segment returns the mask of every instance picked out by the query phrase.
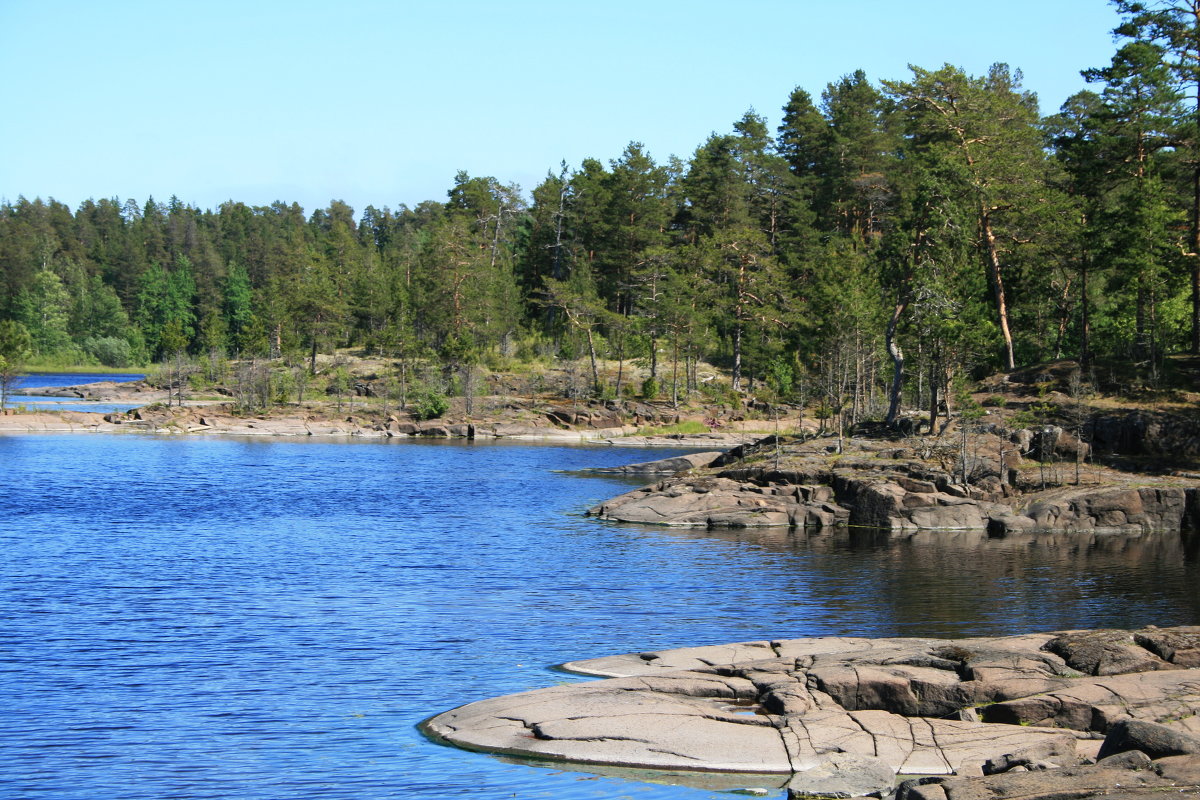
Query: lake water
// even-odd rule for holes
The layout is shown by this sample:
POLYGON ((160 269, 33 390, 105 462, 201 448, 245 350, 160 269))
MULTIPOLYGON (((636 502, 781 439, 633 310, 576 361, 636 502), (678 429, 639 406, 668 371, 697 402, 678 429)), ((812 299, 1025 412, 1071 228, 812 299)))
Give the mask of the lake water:
POLYGON ((15 384, 13 393, 8 402, 14 407, 23 406, 32 411, 75 411, 104 414, 127 411, 137 407, 142 403, 111 403, 64 398, 49 397, 27 393, 30 388, 64 387, 103 381, 128 382, 145 379, 145 375, 138 373, 41 373, 21 376, 15 384))
POLYGON ((15 385, 17 392, 26 387, 58 387, 73 386, 104 381, 120 382, 131 382, 144 379, 145 375, 141 373, 36 373, 19 377, 15 385))
POLYGON ((553 671, 554 663, 614 653, 767 638, 838 634, 961 636, 1081 627, 1200 623, 1200 571, 1196 542, 1177 535, 988 539, 973 535, 940 534, 893 540, 868 532, 824 538, 780 531, 709 533, 604 524, 579 516, 588 505, 629 488, 619 480, 557 472, 658 458, 668 451, 485 443, 359 443, 77 434, 0 436, 0 772, 0 797, 50 799, 279 798, 693 798, 730 797, 715 790, 649 783, 502 760, 426 741, 415 726, 427 716, 468 701, 582 678, 553 671))

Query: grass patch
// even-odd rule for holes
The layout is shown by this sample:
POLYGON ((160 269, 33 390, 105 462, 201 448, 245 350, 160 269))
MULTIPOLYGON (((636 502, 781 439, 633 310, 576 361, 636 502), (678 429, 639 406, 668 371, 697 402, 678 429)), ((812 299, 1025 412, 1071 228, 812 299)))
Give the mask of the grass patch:
POLYGON ((709 433, 709 428, 704 423, 697 421, 684 421, 673 425, 654 427, 647 427, 639 429, 636 435, 645 436, 658 436, 674 434, 692 434, 709 433))
POLYGON ((108 367, 101 365, 63 365, 44 363, 27 364, 24 369, 25 374, 33 375, 57 373, 80 374, 145 374, 150 367, 138 366, 133 366, 121 368, 108 367))

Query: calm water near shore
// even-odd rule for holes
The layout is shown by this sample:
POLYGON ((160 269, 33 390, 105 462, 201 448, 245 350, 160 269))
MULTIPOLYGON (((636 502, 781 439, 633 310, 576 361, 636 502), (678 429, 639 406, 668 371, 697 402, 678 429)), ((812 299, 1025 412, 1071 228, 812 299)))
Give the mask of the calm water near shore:
POLYGON ((1200 624, 1200 555, 1195 541, 1178 536, 1046 536, 1001 540, 963 534, 930 534, 893 541, 872 532, 821 538, 783 531, 694 532, 604 524, 580 517, 582 508, 630 487, 618 480, 556 472, 648 460, 678 451, 492 443, 274 441, 77 434, 0 436, 0 621, 0 796, 62 800, 221 798, 668 798, 728 797, 712 790, 645 783, 506 761, 432 744, 414 726, 432 714, 473 699, 583 679, 551 670, 553 664, 606 654, 753 639, 845 634, 961 636, 1081 627, 1200 624))
POLYGON ((61 387, 108 381, 120 383, 125 382, 131 382, 144 379, 145 375, 141 373, 63 373, 37 373, 21 376, 16 383, 17 392, 26 387, 61 387))
POLYGON ((139 373, 37 373, 22 376, 16 381, 13 394, 9 399, 9 406, 24 407, 30 411, 52 412, 59 411, 74 411, 105 414, 128 411, 144 403, 110 403, 33 395, 25 393, 31 388, 63 387, 105 381, 121 383, 142 380, 146 375, 139 373))

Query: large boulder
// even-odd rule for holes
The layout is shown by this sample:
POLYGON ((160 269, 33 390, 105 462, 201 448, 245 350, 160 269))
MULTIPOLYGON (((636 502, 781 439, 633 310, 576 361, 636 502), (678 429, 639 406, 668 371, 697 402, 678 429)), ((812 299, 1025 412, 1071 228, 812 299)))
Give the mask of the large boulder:
POLYGON ((630 492, 589 509, 589 515, 612 520, 686 527, 824 527, 846 522, 849 516, 848 511, 828 502, 829 493, 821 491, 822 487, 762 486, 719 477, 668 480, 630 492))
POLYGON ((1189 510, 1195 502, 1196 489, 1184 487, 1124 487, 1086 488, 1054 489, 1040 493, 1022 514, 1033 522, 1031 526, 1038 529, 1119 532, 1134 533, 1161 530, 1179 530, 1189 524, 1189 510))
POLYGON ((617 467, 597 468, 591 472, 605 474, 646 475, 673 475, 691 470, 708 466, 721 455, 721 451, 707 451, 698 453, 692 453, 674 457, 647 462, 634 463, 617 467))
POLYGON ((1124 719, 1112 724, 1097 757, 1102 758, 1130 751, 1138 751, 1145 754, 1153 760, 1169 756, 1190 755, 1200 754, 1200 739, 1180 732, 1165 725, 1138 719, 1124 719))
POLYGON ((1091 437, 1098 450, 1124 455, 1150 455, 1169 463, 1194 463, 1200 455, 1200 427, 1195 418, 1186 415, 1157 411, 1137 410, 1095 415, 1089 422, 1091 437))
POLYGON ((998 702, 979 709, 985 721, 1018 725, 1049 726, 1105 735, 1114 723, 1129 718, 1171 724, 1189 733, 1200 707, 1200 678, 1194 670, 1170 670, 1156 672, 1062 679, 1060 686, 1044 692, 998 702))
POLYGON ((1174 668, 1171 663, 1161 658, 1139 641, 1139 636, 1146 641, 1150 640, 1143 634, 1135 634, 1125 631, 1100 630, 1069 633, 1058 636, 1046 643, 1044 649, 1061 657, 1070 668, 1087 675, 1101 676, 1150 671, 1174 668))

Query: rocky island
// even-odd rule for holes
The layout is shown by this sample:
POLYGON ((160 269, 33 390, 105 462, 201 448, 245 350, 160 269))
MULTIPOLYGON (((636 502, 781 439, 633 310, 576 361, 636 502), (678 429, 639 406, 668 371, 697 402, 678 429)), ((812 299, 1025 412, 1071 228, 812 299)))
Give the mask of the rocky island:
POLYGON ((898 533, 922 530, 985 530, 995 535, 1034 530, 1131 532, 1191 529, 1200 523, 1200 481, 1188 473, 1130 474, 1118 470, 1089 467, 1076 482, 1044 482, 1038 460, 1017 466, 1030 451, 1020 447, 1023 432, 999 428, 987 438, 987 448, 1000 453, 1008 442, 1003 479, 998 461, 977 457, 973 479, 917 456, 912 450, 890 441, 855 440, 830 454, 827 440, 777 441, 774 436, 719 456, 705 468, 667 478, 599 504, 588 511, 591 516, 616 521, 703 528, 781 526, 819 530, 848 525, 885 529, 898 533))

